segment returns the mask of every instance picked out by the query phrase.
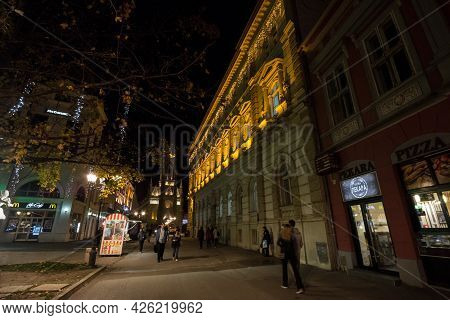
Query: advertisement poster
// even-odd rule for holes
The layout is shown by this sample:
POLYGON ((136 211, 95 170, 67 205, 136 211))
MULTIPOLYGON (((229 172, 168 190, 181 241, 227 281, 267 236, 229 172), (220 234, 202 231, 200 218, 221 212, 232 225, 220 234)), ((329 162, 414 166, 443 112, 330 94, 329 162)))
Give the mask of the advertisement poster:
POLYGON ((121 255, 126 232, 127 230, 128 219, 125 215, 116 213, 117 214, 111 214, 106 217, 102 240, 101 245, 100 254, 101 256, 112 255, 121 255))

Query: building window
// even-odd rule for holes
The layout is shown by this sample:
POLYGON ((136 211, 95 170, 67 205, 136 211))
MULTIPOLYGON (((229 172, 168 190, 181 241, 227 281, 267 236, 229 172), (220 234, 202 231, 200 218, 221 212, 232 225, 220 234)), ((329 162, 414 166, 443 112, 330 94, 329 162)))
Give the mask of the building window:
POLYGON ((220 194, 219 205, 219 217, 221 218, 223 215, 223 199, 222 194, 220 194))
POLYGON ((396 87, 413 75, 411 63, 407 53, 403 39, 399 34, 398 29, 391 16, 386 21, 381 24, 366 38, 365 43, 373 75, 380 95, 396 87))
POLYGON ((291 187, 291 183, 290 179, 286 165, 283 165, 281 170, 280 171, 279 185, 280 197, 280 202, 281 206, 285 206, 292 205, 293 201, 292 198, 291 187))
POLYGON ((232 193, 231 190, 228 194, 227 205, 227 216, 231 216, 232 214, 232 193))
POLYGON ((333 72, 327 76, 326 81, 327 87, 327 91, 331 112, 333 116, 334 123, 337 124, 343 121, 355 113, 355 109, 353 103, 349 86, 346 74, 341 63, 333 71, 333 72))
POLYGON ((270 91, 270 99, 272 110, 272 114, 275 115, 277 114, 276 108, 280 105, 280 97, 281 89, 278 81, 276 81, 273 85, 270 91))
POLYGON ((258 238, 257 231, 256 229, 252 229, 251 231, 252 239, 252 243, 253 245, 257 245, 259 243, 258 238))
POLYGON ((60 198, 60 193, 58 189, 56 187, 53 191, 49 191, 42 189, 39 185, 37 179, 36 181, 32 181, 25 184, 18 189, 15 196, 34 197, 55 198, 60 198))
POLYGON ((258 211, 258 197, 257 186, 257 182, 255 179, 250 185, 250 211, 254 212, 257 211, 258 211))
POLYGON ((238 212, 236 212, 238 216, 242 216, 243 212, 243 192, 241 187, 239 186, 236 193, 237 207, 236 206, 237 211, 238 212))

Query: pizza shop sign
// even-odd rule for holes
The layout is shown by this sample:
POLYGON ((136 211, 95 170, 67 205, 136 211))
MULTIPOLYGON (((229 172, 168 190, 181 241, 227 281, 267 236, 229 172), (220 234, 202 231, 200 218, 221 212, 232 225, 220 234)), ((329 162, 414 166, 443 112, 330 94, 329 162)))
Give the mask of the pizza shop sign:
POLYGON ((391 154, 391 159, 394 164, 403 162, 417 158, 449 148, 450 144, 450 134, 444 133, 446 134, 433 134, 425 135, 412 139, 396 148, 396 150, 391 154))

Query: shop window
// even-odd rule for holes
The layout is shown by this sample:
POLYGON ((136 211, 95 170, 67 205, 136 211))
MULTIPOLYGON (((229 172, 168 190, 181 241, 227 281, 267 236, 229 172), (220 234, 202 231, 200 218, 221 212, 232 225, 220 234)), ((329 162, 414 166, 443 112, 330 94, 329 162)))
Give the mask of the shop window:
POLYGON ((17 218, 9 218, 5 226, 5 232, 16 232, 19 223, 19 219, 17 218))
POLYGON ((329 103, 335 125, 341 122, 348 118, 355 113, 355 109, 353 103, 347 77, 342 65, 340 63, 334 70, 331 74, 327 76, 326 80, 329 103))
POLYGON ((443 154, 432 159, 434 173, 435 173, 437 180, 439 184, 445 184, 450 183, 450 154, 443 154))
POLYGON ((52 191, 48 191, 41 188, 40 187, 37 180, 36 181, 32 181, 25 184, 18 189, 16 193, 16 196, 34 197, 55 198, 60 198, 60 194, 58 189, 56 188, 52 191))
POLYGON ((391 16, 386 21, 378 26, 368 37, 365 41, 366 49, 369 56, 370 64, 375 80, 380 95, 396 87, 413 75, 413 71, 410 60, 406 51, 404 42, 398 31, 397 27, 391 16))
POLYGON ((405 185, 408 190, 422 188, 427 187, 435 185, 434 184, 431 174, 431 170, 429 169, 427 161, 422 161, 406 165, 401 168, 403 179, 405 185))
POLYGON ((421 193, 412 195, 415 207, 415 208, 420 225, 421 229, 444 229, 448 228, 445 212, 440 200, 438 193, 421 193))

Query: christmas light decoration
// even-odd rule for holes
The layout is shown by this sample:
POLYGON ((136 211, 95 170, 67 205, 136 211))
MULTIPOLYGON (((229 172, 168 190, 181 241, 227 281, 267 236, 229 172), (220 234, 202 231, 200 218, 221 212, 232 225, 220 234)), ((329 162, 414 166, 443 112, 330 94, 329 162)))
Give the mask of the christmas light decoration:
POLYGON ((24 89, 22 93, 22 96, 19 98, 17 103, 13 106, 11 108, 8 112, 8 115, 13 116, 25 105, 25 99, 32 91, 35 85, 35 83, 30 81, 31 82, 28 82, 24 89))
POLYGON ((16 191, 17 186, 20 180, 20 173, 23 168, 23 165, 19 163, 14 165, 12 176, 10 180, 10 183, 8 188, 11 196, 14 196, 16 191))
POLYGON ((80 95, 77 100, 76 105, 73 116, 72 115, 72 120, 74 124, 74 126, 79 123, 80 117, 85 104, 84 95, 80 95))

